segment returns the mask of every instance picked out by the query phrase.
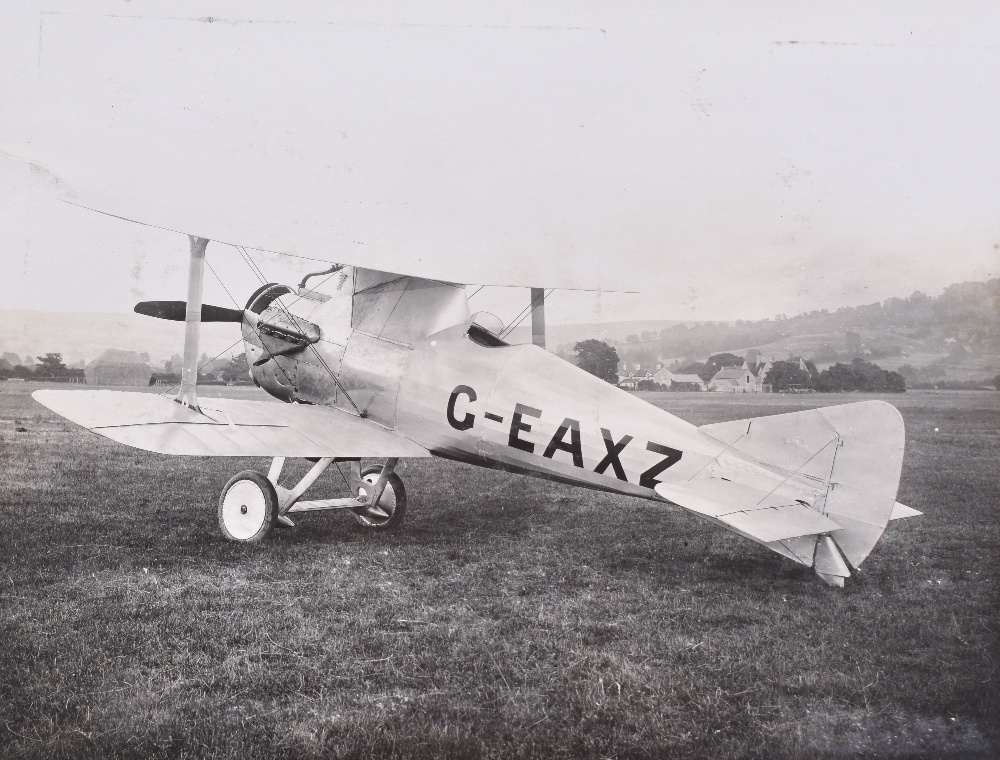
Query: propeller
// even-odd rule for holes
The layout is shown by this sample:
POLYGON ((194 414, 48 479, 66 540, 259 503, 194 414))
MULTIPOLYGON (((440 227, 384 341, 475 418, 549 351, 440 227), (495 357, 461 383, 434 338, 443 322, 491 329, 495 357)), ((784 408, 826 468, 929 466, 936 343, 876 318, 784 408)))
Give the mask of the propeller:
MULTIPOLYGON (((134 308, 135 313, 157 318, 182 322, 186 320, 186 301, 147 301, 136 304, 134 308)), ((244 312, 240 310, 203 304, 201 308, 201 322, 223 322, 242 323, 244 316, 244 312)))

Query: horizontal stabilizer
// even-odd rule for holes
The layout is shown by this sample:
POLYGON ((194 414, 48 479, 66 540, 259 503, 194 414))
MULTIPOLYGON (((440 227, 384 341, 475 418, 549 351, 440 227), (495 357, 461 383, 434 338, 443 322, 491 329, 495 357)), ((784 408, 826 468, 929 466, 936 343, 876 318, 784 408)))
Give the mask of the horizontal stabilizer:
POLYGON ((889 518, 890 521, 911 517, 920 516, 924 513, 909 507, 899 502, 895 502, 894 506, 889 518))
POLYGON ((201 414, 166 397, 149 393, 100 390, 75 391, 39 390, 32 394, 34 399, 54 412, 87 429, 123 444, 162 454, 199 456, 326 457, 428 457, 430 452, 414 442, 376 423, 330 407, 232 399, 200 399, 201 414))
POLYGON ((840 530, 841 526, 808 506, 794 502, 777 506, 758 506, 766 494, 756 492, 738 483, 716 479, 703 479, 680 484, 659 483, 655 489, 659 495, 678 505, 719 522, 751 538, 764 543, 840 530))

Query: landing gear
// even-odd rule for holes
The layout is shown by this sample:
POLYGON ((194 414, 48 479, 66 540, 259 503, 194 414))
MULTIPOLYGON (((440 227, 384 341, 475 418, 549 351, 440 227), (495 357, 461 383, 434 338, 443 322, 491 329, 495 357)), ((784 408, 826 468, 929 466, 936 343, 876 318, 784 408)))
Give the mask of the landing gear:
POLYGON ((350 508, 361 527, 377 531, 390 530, 402 523, 406 510, 407 500, 402 480, 393 471, 399 459, 391 458, 382 465, 371 465, 361 470, 360 460, 319 459, 294 488, 289 489, 277 484, 285 461, 283 457, 273 459, 267 477, 251 471, 239 473, 228 482, 220 498, 218 516, 223 535, 229 540, 251 543, 262 541, 274 527, 294 528, 290 513, 350 508), (351 462, 350 487, 353 495, 349 497, 306 501, 300 500, 306 490, 336 461, 351 462))
MULTIPOLYGON (((401 478, 393 472, 388 474, 382 494, 378 501, 370 500, 366 506, 353 509, 356 521, 365 528, 378 531, 392 530, 400 525, 404 520, 407 503, 406 493, 401 478)), ((359 496, 368 497, 377 485, 379 478, 383 471, 383 467, 376 465, 365 467, 360 476, 362 483, 359 487, 359 496)))
POLYGON ((255 543, 264 539, 270 532, 278 518, 278 500, 274 487, 268 479, 256 472, 246 471, 236 475, 226 484, 219 501, 218 516, 220 528, 227 539, 240 542, 255 543))

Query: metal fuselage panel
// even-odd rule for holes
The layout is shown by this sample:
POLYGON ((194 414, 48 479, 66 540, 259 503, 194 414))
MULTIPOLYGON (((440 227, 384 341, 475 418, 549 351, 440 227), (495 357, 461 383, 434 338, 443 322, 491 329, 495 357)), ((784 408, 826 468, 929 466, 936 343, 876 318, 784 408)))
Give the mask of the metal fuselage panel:
POLYGON ((289 288, 262 311, 258 327, 245 322, 243 328, 246 349, 254 380, 270 394, 285 401, 332 406, 393 429, 399 384, 414 345, 430 334, 448 326, 467 321, 468 312, 464 286, 346 266, 320 282, 316 288, 303 295, 294 295, 289 288), (316 329, 320 339, 301 345, 272 340, 272 351, 268 351, 266 330, 277 322, 294 325, 295 329, 316 329))
POLYGON ((437 455, 490 468, 509 470, 590 488, 662 500, 653 489, 659 483, 683 483, 697 475, 733 479, 767 492, 783 487, 789 476, 730 451, 729 447, 664 410, 657 408, 534 345, 484 345, 469 337, 465 291, 457 286, 357 269, 343 272, 320 308, 299 300, 280 307, 301 319, 315 319, 323 337, 319 341, 293 353, 267 359, 257 335, 244 328, 250 362, 265 360, 252 370, 262 387, 282 400, 332 406, 393 429, 437 455))
POLYGON ((395 429, 437 455, 487 467, 510 470, 597 489, 657 499, 653 488, 659 481, 685 481, 710 463, 725 448, 697 432, 696 427, 615 387, 533 345, 485 347, 466 337, 462 325, 442 332, 414 348, 399 389, 395 429))

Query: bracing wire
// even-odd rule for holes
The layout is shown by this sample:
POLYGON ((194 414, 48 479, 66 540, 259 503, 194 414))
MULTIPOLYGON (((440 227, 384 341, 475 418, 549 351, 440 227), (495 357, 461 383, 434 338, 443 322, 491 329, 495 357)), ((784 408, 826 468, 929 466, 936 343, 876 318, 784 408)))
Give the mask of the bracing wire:
POLYGON ((529 302, 529 305, 520 311, 509 324, 507 328, 505 328, 500 337, 502 337, 506 334, 528 314, 533 310, 538 300, 537 298, 529 302))
POLYGON ((544 291, 542 295, 532 300, 528 307, 522 311, 508 327, 501 333, 500 337, 503 338, 511 333, 534 309, 537 305, 554 292, 554 289, 549 289, 548 293, 544 291))
MULTIPOLYGON (((223 288, 227 295, 237 308, 241 308, 218 274, 211 265, 206 258, 205 263, 223 288)), ((275 364, 285 377, 289 385, 293 386, 294 384, 283 367, 277 361, 275 364)), ((258 338, 263 346, 263 339, 259 331, 255 329, 247 322, 258 338)))
MULTIPOLYGON (((322 367, 332 379, 359 416, 363 418, 367 415, 358 407, 337 376, 332 370, 324 358, 319 352, 315 345, 307 345, 322 367)), ((260 280, 262 284, 266 284, 266 279, 260 269, 242 246, 234 246, 240 252, 244 259, 260 280)), ((293 325, 296 324, 296 320, 279 298, 274 301, 293 325)), ((314 291, 337 273, 336 271, 330 273, 327 277, 312 288, 309 292, 314 291)), ((292 305, 302 299, 301 294, 293 301, 292 305)), ((293 385, 289 377, 289 383, 293 385)))
MULTIPOLYGON (((210 365, 221 357, 226 353, 236 347, 242 340, 242 336, 240 339, 230 345, 214 357, 201 365, 196 369, 199 371, 210 365)), ((165 396, 169 394, 181 384, 176 382, 165 391, 159 395, 165 396)))

